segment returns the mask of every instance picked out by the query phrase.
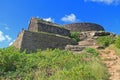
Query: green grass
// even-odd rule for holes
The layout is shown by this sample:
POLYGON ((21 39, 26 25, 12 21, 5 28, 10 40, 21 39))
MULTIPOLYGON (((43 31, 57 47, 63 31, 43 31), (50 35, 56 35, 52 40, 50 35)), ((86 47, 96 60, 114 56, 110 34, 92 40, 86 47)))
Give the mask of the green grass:
POLYGON ((119 34, 116 38, 115 42, 115 46, 120 49, 120 36, 119 34))
POLYGON ((12 47, 10 47, 8 48, 0 49, 0 79, 7 80, 108 80, 108 74, 106 68, 101 61, 98 56, 88 55, 88 54, 84 52, 84 53, 74 55, 72 52, 68 51, 61 50, 57 49, 53 50, 47 49, 49 50, 43 51, 39 50, 38 52, 30 54, 26 54, 25 52, 20 53, 19 50, 16 49, 12 47))
POLYGON ((90 48, 85 48, 84 51, 93 56, 98 56, 99 54, 99 53, 96 49, 90 48))
POLYGON ((115 51, 115 55, 116 53, 119 57, 120 55, 120 49, 115 46, 117 45, 113 44, 108 47, 110 50, 114 50, 115 51))
POLYGON ((97 42, 100 46, 107 47, 111 44, 113 44, 115 40, 114 38, 116 37, 110 36, 100 36, 99 38, 98 36, 97 42))

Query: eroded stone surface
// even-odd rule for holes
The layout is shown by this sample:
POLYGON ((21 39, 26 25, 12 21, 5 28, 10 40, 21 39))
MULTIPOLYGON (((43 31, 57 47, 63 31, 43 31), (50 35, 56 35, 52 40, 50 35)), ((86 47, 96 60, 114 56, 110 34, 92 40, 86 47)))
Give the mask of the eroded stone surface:
POLYGON ((38 32, 42 32, 40 31, 45 32, 56 34, 57 34, 65 36, 69 36, 70 35, 70 31, 62 27, 62 26, 51 22, 45 21, 41 19, 35 18, 31 18, 30 23, 28 29, 29 31, 38 32))
POLYGON ((84 23, 76 23, 68 24, 64 25, 66 29, 70 30, 71 31, 79 31, 77 32, 86 31, 104 31, 104 28, 100 25, 93 23, 86 23, 82 22, 84 23))
POLYGON ((26 50, 28 53, 36 51, 38 49, 44 50, 48 48, 53 49, 57 48, 61 49, 65 49, 65 46, 69 44, 70 45, 77 45, 78 43, 73 41, 73 40, 67 37, 66 37, 59 35, 55 35, 47 33, 41 33, 26 31, 27 30, 23 31, 21 32, 23 33, 19 34, 19 35, 15 42, 13 43, 13 47, 14 46, 20 49, 21 51, 26 50), (19 42, 20 45, 18 45, 19 42))
POLYGON ((78 51, 82 51, 85 47, 77 45, 67 45, 65 48, 65 50, 78 51))

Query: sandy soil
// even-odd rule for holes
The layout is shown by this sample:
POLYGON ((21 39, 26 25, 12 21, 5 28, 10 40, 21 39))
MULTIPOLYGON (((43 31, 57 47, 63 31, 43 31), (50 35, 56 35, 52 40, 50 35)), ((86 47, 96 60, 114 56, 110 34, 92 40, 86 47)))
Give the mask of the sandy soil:
POLYGON ((110 75, 109 80, 120 80, 120 56, 117 56, 113 50, 110 50, 106 49, 104 50, 100 50, 100 55, 103 62, 103 64, 104 62, 107 67, 108 71, 110 75))

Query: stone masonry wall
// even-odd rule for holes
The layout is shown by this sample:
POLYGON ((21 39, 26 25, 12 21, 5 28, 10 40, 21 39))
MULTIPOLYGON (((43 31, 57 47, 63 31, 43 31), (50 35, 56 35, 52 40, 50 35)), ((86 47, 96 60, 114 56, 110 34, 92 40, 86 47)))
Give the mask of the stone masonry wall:
POLYGON ((33 52, 36 51, 38 49, 44 50, 48 48, 53 49, 57 48, 61 49, 65 49, 65 46, 69 44, 73 44, 74 45, 79 44, 75 42, 68 38, 58 35, 54 35, 47 33, 41 33, 26 31, 24 31, 22 35, 24 36, 22 38, 19 36, 17 40, 18 41, 13 44, 14 46, 18 45, 15 43, 20 42, 21 42, 21 46, 16 47, 19 48, 20 48, 21 51, 26 50, 29 54, 32 50, 33 52), (23 40, 19 41, 20 37, 22 39, 23 40))
POLYGON ((15 43, 14 41, 12 45, 19 49, 21 48, 21 44, 23 39, 24 32, 23 30, 20 34, 19 32, 17 39, 16 38, 15 43))
POLYGON ((29 31, 38 32, 38 27, 37 23, 38 23, 36 19, 32 18, 31 18, 28 29, 29 31))
POLYGON ((71 31, 79 31, 77 32, 82 31, 104 31, 104 28, 100 25, 93 23, 74 23, 72 24, 68 24, 64 25, 66 29, 70 30, 71 31))
POLYGON ((61 35, 68 36, 70 35, 70 31, 62 27, 59 27, 61 26, 50 22, 48 22, 40 19, 34 18, 33 17, 30 21, 29 27, 28 30, 30 31, 37 32, 41 32, 39 31, 45 32, 57 34, 61 35))

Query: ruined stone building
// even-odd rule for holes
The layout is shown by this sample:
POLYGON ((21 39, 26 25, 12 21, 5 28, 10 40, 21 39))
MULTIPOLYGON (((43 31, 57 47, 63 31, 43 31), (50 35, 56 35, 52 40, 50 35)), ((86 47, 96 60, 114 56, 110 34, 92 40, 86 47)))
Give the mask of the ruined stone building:
POLYGON ((79 23, 69 24, 62 26, 51 22, 45 21, 42 19, 35 18, 31 18, 28 28, 28 30, 22 30, 13 44, 14 47, 15 45, 15 47, 20 49, 20 51, 22 51, 26 50, 28 53, 36 51, 37 49, 46 50, 48 48, 53 49, 57 48, 61 49, 65 49, 65 46, 68 45, 77 45, 78 43, 73 41, 73 40, 68 37, 70 35, 70 31, 100 31, 105 29, 101 26, 96 24, 88 23, 79 23))
POLYGON ((75 45, 78 43, 76 42, 75 42, 67 36, 71 35, 70 34, 70 31, 64 28, 59 25, 49 22, 45 21, 41 19, 35 18, 31 18, 29 25, 28 30, 22 30, 22 31, 18 36, 14 43, 13 42, 13 46, 15 46, 15 47, 20 49, 20 51, 22 51, 26 50, 28 53, 36 51, 38 49, 44 50, 48 48, 53 49, 57 48, 62 49, 64 49, 66 45, 71 44, 71 45, 75 45))
POLYGON ((30 23, 28 29, 29 31, 36 32, 42 32, 40 31, 50 33, 57 34, 65 36, 69 36, 70 32, 70 31, 64 28, 59 25, 55 24, 54 23, 45 21, 41 19, 36 18, 32 18, 30 21, 30 23))

